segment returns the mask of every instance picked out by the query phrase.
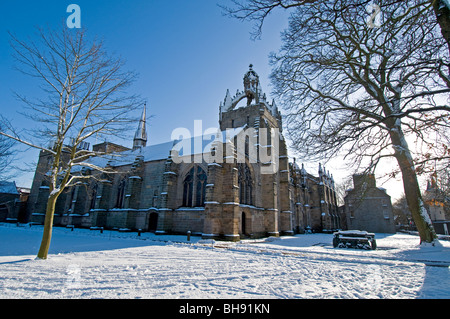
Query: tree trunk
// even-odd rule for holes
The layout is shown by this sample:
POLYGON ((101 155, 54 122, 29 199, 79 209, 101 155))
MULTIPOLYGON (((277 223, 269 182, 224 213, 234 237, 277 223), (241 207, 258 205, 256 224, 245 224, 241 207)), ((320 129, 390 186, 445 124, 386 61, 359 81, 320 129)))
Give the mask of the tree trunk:
POLYGON ((421 243, 425 242, 428 243, 433 243, 437 238, 435 231, 428 213, 425 208, 414 167, 411 167, 406 159, 406 156, 398 155, 396 157, 401 169, 405 195, 412 217, 419 233, 421 243))
POLYGON ((428 213, 425 208, 411 154, 403 133, 399 125, 394 125, 394 127, 390 129, 390 135, 393 146, 395 150, 395 155, 401 171, 405 195, 409 209, 420 236, 420 242, 430 243, 434 244, 437 240, 437 236, 428 213))
POLYGON ((56 201, 58 196, 56 195, 50 195, 47 203, 46 212, 43 235, 40 248, 37 257, 39 259, 47 259, 47 257, 51 241, 53 224, 55 208, 56 201))
POLYGON ((449 54, 450 52, 450 8, 449 8, 444 4, 442 0, 434 0, 433 3, 433 7, 437 20, 438 24, 440 25, 441 31, 443 37, 447 43, 449 50, 449 54))

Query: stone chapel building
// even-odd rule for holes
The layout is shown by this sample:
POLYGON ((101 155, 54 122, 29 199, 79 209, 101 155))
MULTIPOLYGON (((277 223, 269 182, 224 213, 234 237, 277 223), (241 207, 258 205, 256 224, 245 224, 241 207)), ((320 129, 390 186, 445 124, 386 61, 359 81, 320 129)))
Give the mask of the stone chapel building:
MULTIPOLYGON (((107 229, 124 229, 150 231, 160 234, 170 233, 183 234, 187 232, 207 238, 230 240, 235 241, 245 237, 252 238, 293 234, 308 229, 316 231, 330 231, 341 228, 333 177, 323 167, 319 166, 319 178, 309 174, 295 163, 289 163, 286 143, 282 134, 282 117, 274 101, 270 104, 261 88, 258 75, 251 66, 244 76, 244 90, 231 97, 229 90, 219 108, 219 130, 212 139, 203 137, 186 138, 165 143, 147 146, 146 113, 145 107, 135 135, 132 149, 106 142, 92 146, 94 151, 109 152, 109 156, 90 158, 96 166, 112 168, 115 173, 104 173, 84 167, 77 173, 90 174, 92 178, 82 180, 62 193, 56 203, 55 225, 74 225, 78 227, 103 227, 107 229), (242 100, 247 101, 243 107, 237 104, 242 100)), ((29 215, 34 223, 43 223, 49 187, 45 177, 49 169, 50 154, 41 151, 29 199, 29 215)))

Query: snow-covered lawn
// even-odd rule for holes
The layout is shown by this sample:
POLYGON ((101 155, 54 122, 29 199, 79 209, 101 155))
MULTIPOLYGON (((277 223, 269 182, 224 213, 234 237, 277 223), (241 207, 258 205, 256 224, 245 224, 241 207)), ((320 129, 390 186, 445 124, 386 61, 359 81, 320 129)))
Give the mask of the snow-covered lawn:
POLYGON ((42 226, 20 227, 10 224, 0 224, 0 298, 209 298, 363 298, 450 298, 450 268, 441 266, 450 264, 450 241, 441 241, 443 247, 418 247, 419 240, 417 236, 402 234, 376 234, 378 250, 334 249, 331 244, 332 234, 313 234, 255 240, 247 240, 237 243, 204 241, 194 236, 188 243, 185 236, 156 235, 144 232, 139 238, 136 233, 103 232, 79 229, 54 228, 52 244, 48 261, 34 260, 42 235, 42 226))

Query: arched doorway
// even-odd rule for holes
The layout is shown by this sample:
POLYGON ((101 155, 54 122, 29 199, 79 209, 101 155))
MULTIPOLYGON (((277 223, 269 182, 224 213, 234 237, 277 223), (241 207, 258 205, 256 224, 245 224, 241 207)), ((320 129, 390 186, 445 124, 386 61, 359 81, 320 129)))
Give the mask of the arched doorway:
POLYGON ((149 214, 149 226, 148 230, 151 232, 155 232, 157 230, 158 218, 158 213, 154 212, 149 214))
POLYGON ((246 216, 245 212, 242 212, 241 219, 241 233, 242 235, 246 235, 246 216))

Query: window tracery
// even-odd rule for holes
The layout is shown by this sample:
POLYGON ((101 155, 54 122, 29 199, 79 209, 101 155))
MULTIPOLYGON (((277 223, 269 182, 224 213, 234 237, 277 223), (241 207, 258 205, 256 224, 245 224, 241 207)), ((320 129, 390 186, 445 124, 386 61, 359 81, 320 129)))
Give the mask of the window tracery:
POLYGON ((206 190, 207 176, 206 172, 199 166, 193 166, 189 171, 185 177, 183 181, 183 200, 182 207, 201 207, 205 205, 206 190))
POLYGON ((251 205, 253 205, 253 182, 251 173, 250 169, 247 164, 243 163, 239 163, 238 166, 238 172, 239 194, 239 200, 240 204, 251 205))

